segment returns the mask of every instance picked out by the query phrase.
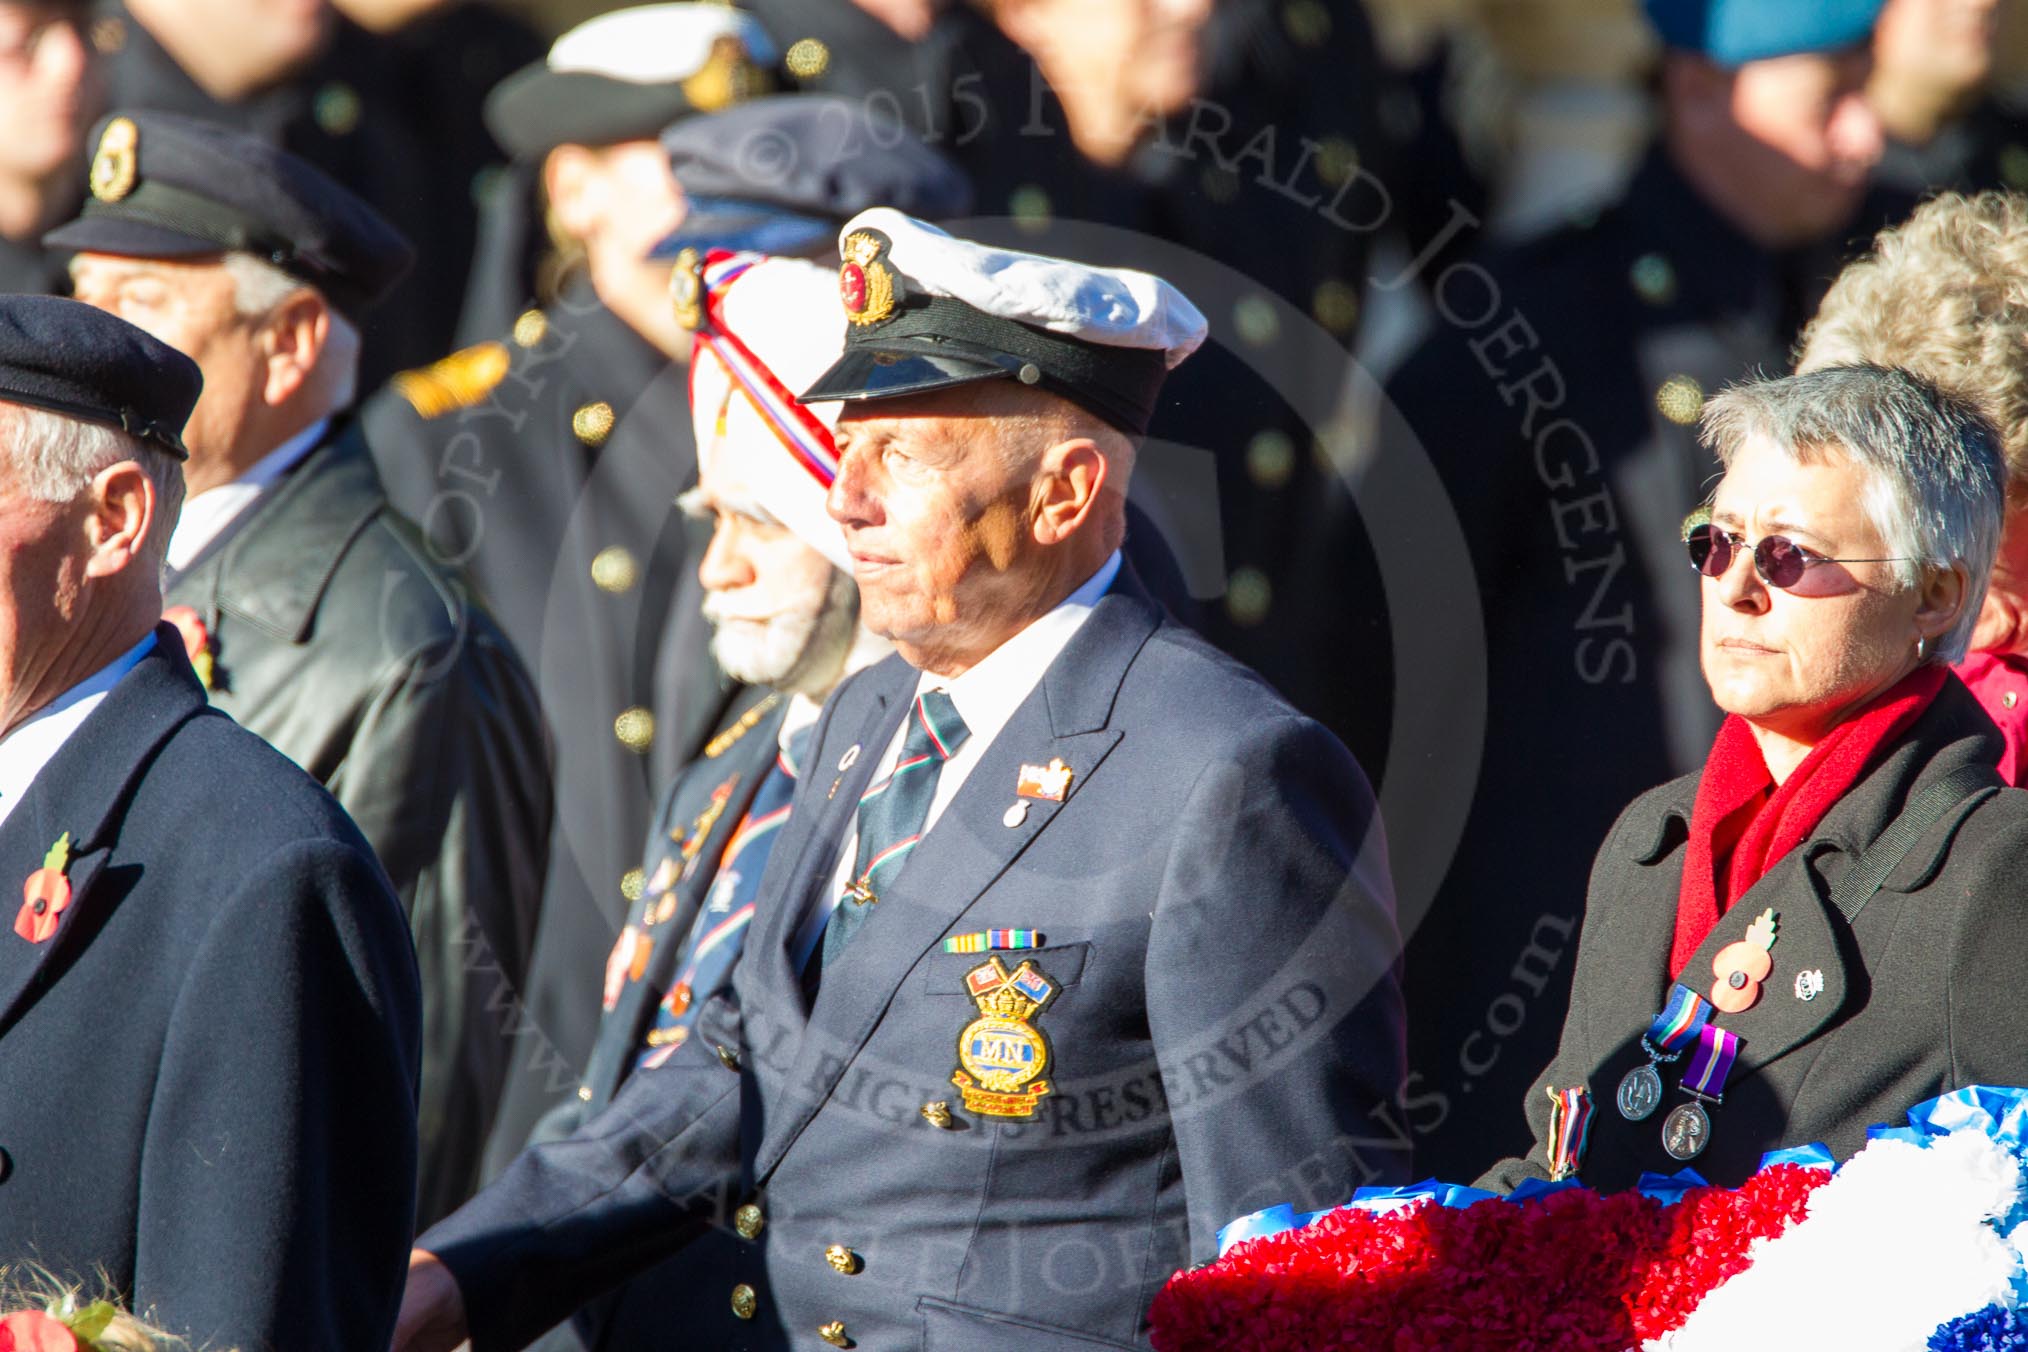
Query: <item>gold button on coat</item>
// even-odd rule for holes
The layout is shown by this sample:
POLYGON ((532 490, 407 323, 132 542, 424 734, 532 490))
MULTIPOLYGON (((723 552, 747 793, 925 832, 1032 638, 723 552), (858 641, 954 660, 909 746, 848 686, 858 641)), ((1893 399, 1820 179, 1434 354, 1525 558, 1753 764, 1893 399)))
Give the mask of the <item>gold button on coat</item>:
POLYGON ((757 1294, 751 1286, 740 1283, 733 1288, 730 1299, 731 1307, 736 1316, 744 1320, 752 1320, 757 1310, 757 1294))
POLYGON ((633 554, 623 546, 614 545, 601 550, 594 556, 590 566, 590 576, 600 590, 614 595, 625 593, 634 587, 639 577, 639 567, 633 554))
POLYGON ((584 404, 572 416, 572 429, 575 436, 587 446, 598 447, 607 439, 614 425, 615 417, 611 404, 601 401, 584 404))
POLYGON ((933 1127, 946 1128, 952 1126, 952 1117, 946 1101, 933 1101, 923 1105, 919 1112, 933 1127))
POLYGON ((859 1269, 860 1265, 856 1254, 844 1245, 832 1244, 825 1251, 825 1259, 839 1273, 845 1275, 854 1275, 859 1269))
POLYGON ((737 1209, 734 1216, 734 1228, 741 1237, 748 1240, 754 1239, 761 1233, 765 1222, 764 1213, 758 1205, 746 1204, 737 1209))
POLYGON ((535 347, 546 337, 549 326, 546 315, 540 309, 528 309, 518 317, 512 329, 512 338, 516 345, 525 348, 535 347))
POLYGON ((618 741, 629 750, 638 753, 645 753, 652 744, 655 733, 655 718, 651 710, 640 706, 634 706, 623 711, 614 721, 614 733, 618 741))
POLYGON ((839 1321, 833 1321, 820 1326, 818 1330, 819 1337, 832 1346, 845 1347, 849 1345, 850 1341, 846 1334, 844 1324, 839 1321))
POLYGON ((737 1052, 720 1043, 716 1048, 716 1054, 721 1061, 728 1069, 736 1071, 740 1070, 740 1060, 737 1052))

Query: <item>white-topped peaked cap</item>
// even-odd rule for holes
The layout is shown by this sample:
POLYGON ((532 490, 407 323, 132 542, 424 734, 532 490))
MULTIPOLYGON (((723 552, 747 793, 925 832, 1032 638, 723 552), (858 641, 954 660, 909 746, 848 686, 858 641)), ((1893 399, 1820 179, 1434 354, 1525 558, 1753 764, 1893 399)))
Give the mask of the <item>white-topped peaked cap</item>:
POLYGON ((970 242, 883 206, 857 214, 840 231, 839 293, 848 321, 844 353, 803 398, 853 400, 893 397, 991 378, 1011 378, 1055 392, 1137 435, 1145 432, 1164 376, 1200 346, 1208 332, 1204 316, 1178 289, 1157 276, 1129 269, 1107 268, 970 242))
POLYGON ((677 83, 690 78, 706 67, 719 40, 733 38, 755 61, 770 62, 776 59, 771 39, 757 19, 728 5, 712 3, 661 3, 619 9, 590 18, 556 38, 543 63, 553 72, 590 74, 637 84, 677 83))
POLYGON ((852 569, 840 529, 823 505, 838 464, 833 435, 840 407, 836 402, 803 406, 792 393, 813 381, 840 356, 844 319, 834 270, 805 261, 746 253, 712 253, 702 265, 700 317, 691 365, 690 403, 699 454, 714 446, 762 507, 846 573, 852 569))
POLYGON ((763 27, 748 14, 718 3, 663 3, 619 9, 585 21, 558 37, 546 56, 511 75, 490 92, 484 108, 486 124, 506 150, 523 159, 534 159, 563 144, 601 146, 654 138, 668 125, 689 113, 719 111, 764 89, 763 69, 777 60, 775 46, 763 27))

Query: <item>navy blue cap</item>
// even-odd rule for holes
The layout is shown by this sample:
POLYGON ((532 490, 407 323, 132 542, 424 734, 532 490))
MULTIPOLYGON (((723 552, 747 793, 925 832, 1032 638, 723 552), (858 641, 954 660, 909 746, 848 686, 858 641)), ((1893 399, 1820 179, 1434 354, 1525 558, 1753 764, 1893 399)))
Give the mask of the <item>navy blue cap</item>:
POLYGON ((206 122, 165 113, 133 111, 116 114, 100 122, 90 179, 91 195, 77 219, 50 232, 43 241, 50 247, 131 257, 180 259, 242 250, 317 288, 340 310, 356 315, 381 300, 413 265, 415 252, 401 233, 358 197, 306 162, 261 139, 206 122))
POLYGON ((1664 47, 1701 54, 1720 66, 1733 67, 1760 60, 1851 47, 1868 40, 1885 0, 1644 0, 1644 8, 1664 47))
POLYGON ((0 402, 28 405, 118 429, 151 443, 180 460, 188 457, 180 436, 201 391, 202 379, 197 363, 125 320, 75 300, 38 295, 0 294, 0 402))
POLYGON ((970 212, 972 188, 964 172, 902 123, 870 111, 862 101, 816 94, 785 94, 752 101, 707 117, 693 117, 673 124, 660 137, 688 206, 682 224, 652 249, 650 259, 669 259, 685 248, 796 253, 832 236, 840 224, 870 207, 889 206, 917 219, 946 219, 970 212))

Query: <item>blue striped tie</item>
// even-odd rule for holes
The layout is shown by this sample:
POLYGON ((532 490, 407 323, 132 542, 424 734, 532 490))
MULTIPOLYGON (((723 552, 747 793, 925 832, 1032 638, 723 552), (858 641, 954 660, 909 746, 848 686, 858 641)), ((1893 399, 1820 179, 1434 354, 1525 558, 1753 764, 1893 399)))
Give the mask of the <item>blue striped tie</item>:
POLYGON ((821 949, 824 967, 834 962, 874 908, 880 889, 891 885, 923 833, 943 763, 963 745, 970 733, 947 692, 931 689, 917 696, 896 765, 886 778, 869 788, 861 799, 857 814, 858 840, 853 877, 827 924, 821 949))

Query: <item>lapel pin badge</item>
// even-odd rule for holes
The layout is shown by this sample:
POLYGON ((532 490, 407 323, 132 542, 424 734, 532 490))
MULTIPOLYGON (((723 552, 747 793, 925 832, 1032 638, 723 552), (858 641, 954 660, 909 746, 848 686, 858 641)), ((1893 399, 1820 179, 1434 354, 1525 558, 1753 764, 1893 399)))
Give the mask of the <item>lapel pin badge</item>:
POLYGON ((841 773, 847 771, 855 764, 860 754, 861 748, 860 744, 855 743, 843 754, 836 769, 841 773))
POLYGON ((1023 764, 1020 768, 1016 788, 1017 797, 1024 799, 1036 799, 1060 803, 1066 798, 1073 776, 1073 770, 1060 758, 1052 758, 1046 766, 1023 764))
POLYGON ((1003 825, 1010 829, 1018 828, 1025 822, 1028 812, 1028 806, 1026 800, 1017 800, 1007 808, 1002 817, 1003 825))
POLYGON ((1825 982, 1823 973, 1819 968, 1797 972, 1794 985, 1794 994, 1796 999, 1805 1002, 1812 1001, 1825 990, 1825 982))
POLYGON ((68 906, 72 898, 71 885, 66 875, 71 855, 69 836, 66 832, 50 848, 41 867, 29 875, 24 884, 24 899, 14 926, 16 934, 31 943, 39 944, 48 940, 56 931, 61 914, 68 906))

